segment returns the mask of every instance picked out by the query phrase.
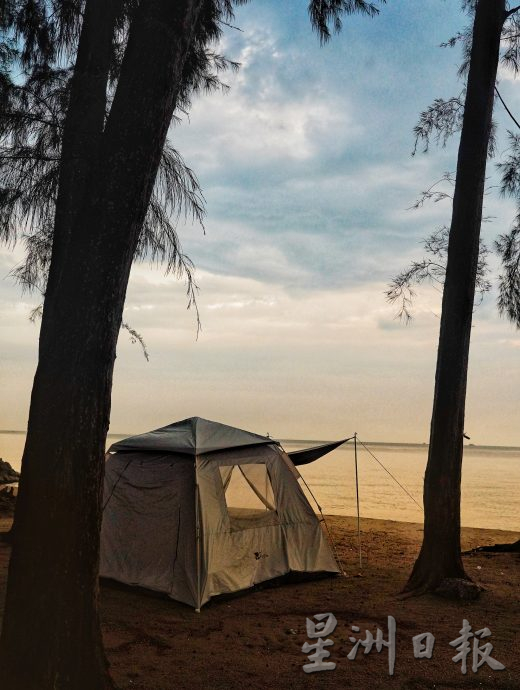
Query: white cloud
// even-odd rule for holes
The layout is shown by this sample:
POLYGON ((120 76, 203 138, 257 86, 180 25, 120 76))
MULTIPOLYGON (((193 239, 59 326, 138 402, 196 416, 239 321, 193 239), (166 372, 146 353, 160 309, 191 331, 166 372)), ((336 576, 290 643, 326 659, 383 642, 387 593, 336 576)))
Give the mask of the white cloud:
MULTIPOLYGON (((183 151, 189 152, 189 159, 201 176, 207 173, 246 165, 253 168, 271 166, 276 163, 303 162, 323 155, 328 147, 331 153, 342 151, 348 142, 360 137, 363 133, 362 123, 355 115, 347 94, 328 94, 324 97, 323 89, 314 80, 309 83, 294 81, 289 87, 287 82, 293 69, 293 62, 302 60, 302 54, 288 47, 281 47, 274 31, 265 28, 261 31, 246 30, 241 37, 242 47, 237 56, 232 54, 242 66, 237 76, 228 75, 227 81, 232 88, 229 92, 219 95, 212 94, 196 100, 189 117, 189 124, 183 124, 172 131, 173 140, 181 142, 183 151)), ((234 47, 224 42, 223 52, 229 52, 234 47)))

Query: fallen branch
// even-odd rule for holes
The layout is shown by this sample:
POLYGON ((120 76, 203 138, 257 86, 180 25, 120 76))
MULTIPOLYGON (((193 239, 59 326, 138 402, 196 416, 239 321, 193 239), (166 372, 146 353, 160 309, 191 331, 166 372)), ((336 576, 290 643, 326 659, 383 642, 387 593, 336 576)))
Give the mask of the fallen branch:
POLYGON ((470 555, 476 553, 486 552, 493 553, 520 553, 520 538, 518 541, 511 543, 498 544, 478 547, 474 549, 464 552, 464 555, 470 555))

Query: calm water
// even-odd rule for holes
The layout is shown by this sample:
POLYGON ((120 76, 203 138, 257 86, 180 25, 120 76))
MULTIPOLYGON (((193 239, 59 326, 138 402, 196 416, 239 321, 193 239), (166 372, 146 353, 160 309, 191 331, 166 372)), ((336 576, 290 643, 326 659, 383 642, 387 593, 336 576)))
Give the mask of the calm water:
MULTIPOLYGON (((462 496, 462 525, 520 531, 520 449, 467 446, 464 454, 462 496)), ((353 446, 349 443, 312 464, 300 468, 301 474, 309 485, 324 513, 354 516, 356 509, 354 454, 353 446)), ((422 521, 422 511, 362 447, 358 446, 358 463, 361 516, 368 517, 408 521, 422 521)), ((407 445, 367 444, 371 451, 422 506, 422 484, 427 458, 427 446, 407 445)), ((0 456, 18 469, 25 439, 25 433, 0 432, 0 456)), ((313 442, 283 441, 284 448, 289 451, 313 445, 313 442)), ((109 444, 125 436, 109 435, 109 444)))

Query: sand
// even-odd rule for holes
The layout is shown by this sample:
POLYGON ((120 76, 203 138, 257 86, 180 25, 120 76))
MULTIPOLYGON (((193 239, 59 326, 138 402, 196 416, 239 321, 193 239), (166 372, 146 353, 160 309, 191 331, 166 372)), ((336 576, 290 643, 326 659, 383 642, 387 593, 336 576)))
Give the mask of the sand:
MULTIPOLYGON (((105 644, 113 676, 121 689, 147 690, 202 689, 336 689, 354 688, 361 690, 385 688, 413 690, 466 688, 520 689, 520 558, 518 554, 480 554, 463 557, 468 574, 487 589, 477 602, 463 603, 427 596, 402 600, 395 597, 407 578, 420 543, 421 528, 418 524, 362 519, 363 567, 360 574, 357 559, 355 519, 338 516, 327 518, 346 568, 347 576, 264 588, 213 600, 198 613, 179 603, 120 586, 102 584, 101 609, 105 644), (305 674, 302 668, 308 661, 301 649, 307 638, 305 620, 316 613, 334 612, 338 625, 329 638, 333 640, 330 660, 336 663, 335 670, 305 674), (466 676, 461 671, 461 664, 451 660, 458 652, 448 643, 458 637, 465 618, 476 631, 488 626, 492 634, 488 639, 494 646, 491 656, 507 666, 504 671, 494 671, 485 664, 474 674, 470 652, 466 676), (364 655, 359 650, 355 660, 349 660, 351 625, 359 626, 363 639, 367 628, 375 635, 378 626, 387 640, 387 618, 391 614, 397 622, 395 673, 389 676, 387 648, 364 655), (432 659, 414 659, 412 637, 424 632, 432 632, 436 639, 432 659)), ((518 539, 517 533, 467 528, 463 529, 463 549, 518 539)), ((0 543, 0 617, 10 548, 0 543)), ((0 531, 8 527, 9 521, 0 519, 0 531)))

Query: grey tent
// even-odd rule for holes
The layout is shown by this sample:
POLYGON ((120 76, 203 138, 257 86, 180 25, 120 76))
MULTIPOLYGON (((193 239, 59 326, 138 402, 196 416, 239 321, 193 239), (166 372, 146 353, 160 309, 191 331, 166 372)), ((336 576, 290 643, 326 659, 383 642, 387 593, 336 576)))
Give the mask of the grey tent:
POLYGON ((194 417, 148 433, 126 439, 112 445, 107 454, 101 539, 100 576, 166 593, 171 597, 198 609, 213 596, 243 589, 290 572, 340 572, 320 523, 299 484, 299 473, 278 442, 272 439, 200 418, 194 417))

